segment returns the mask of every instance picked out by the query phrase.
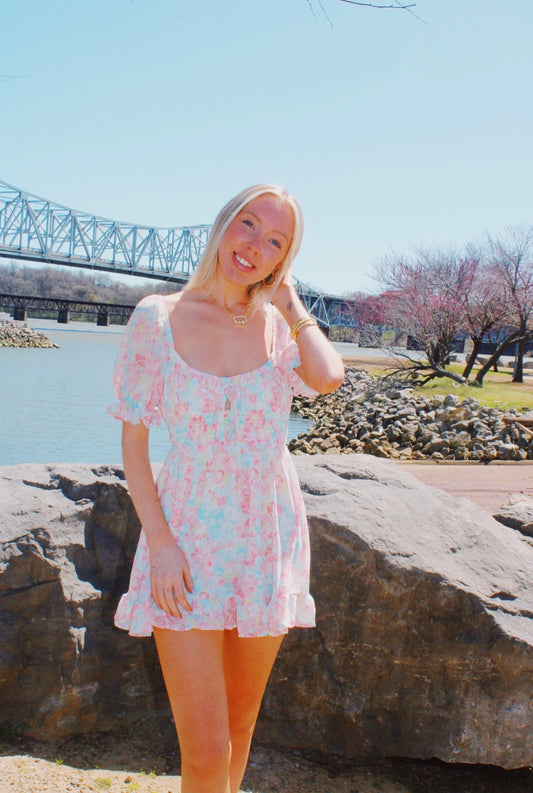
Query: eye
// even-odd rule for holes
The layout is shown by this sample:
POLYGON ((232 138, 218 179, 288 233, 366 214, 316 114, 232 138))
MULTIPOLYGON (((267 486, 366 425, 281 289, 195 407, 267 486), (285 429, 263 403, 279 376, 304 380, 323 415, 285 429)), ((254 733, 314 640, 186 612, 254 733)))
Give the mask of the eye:
POLYGON ((251 228, 254 228, 254 226, 253 222, 249 219, 243 219, 242 223, 243 222, 246 225, 251 228))
POLYGON ((282 247, 281 242, 280 244, 279 240, 273 238, 273 239, 270 240, 271 244, 275 246, 279 249, 283 248, 282 247))

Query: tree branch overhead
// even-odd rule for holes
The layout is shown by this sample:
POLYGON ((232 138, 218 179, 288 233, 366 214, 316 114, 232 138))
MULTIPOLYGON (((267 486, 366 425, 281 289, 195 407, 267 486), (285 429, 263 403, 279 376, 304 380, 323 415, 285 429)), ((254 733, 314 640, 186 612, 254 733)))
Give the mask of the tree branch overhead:
POLYGON ((354 5, 379 9, 409 10, 410 9, 416 7, 416 3, 405 5, 400 3, 384 4, 380 4, 368 2, 358 2, 355 0, 341 0, 339 1, 354 5))

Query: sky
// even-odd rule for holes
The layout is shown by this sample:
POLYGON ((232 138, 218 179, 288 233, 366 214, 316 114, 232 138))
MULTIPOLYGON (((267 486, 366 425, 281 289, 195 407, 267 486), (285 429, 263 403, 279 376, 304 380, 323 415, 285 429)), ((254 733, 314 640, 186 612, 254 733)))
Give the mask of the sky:
POLYGON ((262 181, 282 184, 300 200, 306 221, 305 240, 292 271, 299 279, 326 293, 379 292, 374 269, 385 256, 407 254, 420 248, 461 247, 502 232, 506 226, 533 223, 533 123, 531 38, 533 31, 532 0, 417 0, 412 12, 366 8, 337 0, 238 0, 3 0, 0 7, 0 180, 68 207, 117 220, 164 227, 211 223, 222 205, 242 188, 262 181))

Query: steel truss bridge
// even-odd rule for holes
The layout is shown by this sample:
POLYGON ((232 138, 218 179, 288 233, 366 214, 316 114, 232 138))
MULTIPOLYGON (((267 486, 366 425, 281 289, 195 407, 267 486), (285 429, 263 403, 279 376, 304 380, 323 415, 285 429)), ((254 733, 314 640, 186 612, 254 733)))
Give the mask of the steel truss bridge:
MULTIPOLYGON (((85 268, 157 279, 185 284, 194 270, 205 248, 210 229, 209 225, 168 228, 156 228, 111 220, 74 210, 31 194, 0 181, 0 257, 11 259, 85 268)), ((353 327, 355 324, 351 301, 338 296, 320 293, 300 281, 296 281, 297 290, 307 309, 325 329, 335 326, 353 327)))
POLYGON ((26 295, 17 295, 0 293, 0 308, 5 308, 12 312, 14 320, 26 321, 28 309, 57 313, 57 322, 64 324, 69 323, 71 314, 83 314, 96 315, 98 326, 109 326, 111 316, 122 323, 126 322, 134 309, 134 305, 124 304, 112 304, 97 302, 49 297, 41 297, 26 295))

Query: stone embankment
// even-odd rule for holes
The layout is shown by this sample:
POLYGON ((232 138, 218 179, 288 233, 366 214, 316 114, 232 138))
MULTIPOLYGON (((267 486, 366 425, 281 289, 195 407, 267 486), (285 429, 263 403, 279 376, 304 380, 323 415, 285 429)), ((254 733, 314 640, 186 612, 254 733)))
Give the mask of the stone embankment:
POLYGON ((481 405, 475 398, 470 397, 461 402, 453 395, 427 397, 417 394, 402 381, 383 381, 357 369, 348 369, 344 385, 334 394, 319 397, 315 400, 297 399, 295 405, 298 414, 315 422, 313 428, 290 442, 289 449, 296 454, 347 453, 363 453, 386 458, 421 460, 468 460, 486 462, 497 459, 516 461, 533 459, 533 430, 526 426, 531 419, 514 408, 506 411, 481 405))
POLYGON ((3 319, 5 320, 0 320, 0 347, 23 348, 58 348, 59 346, 51 341, 44 333, 33 330, 23 323, 3 319))

